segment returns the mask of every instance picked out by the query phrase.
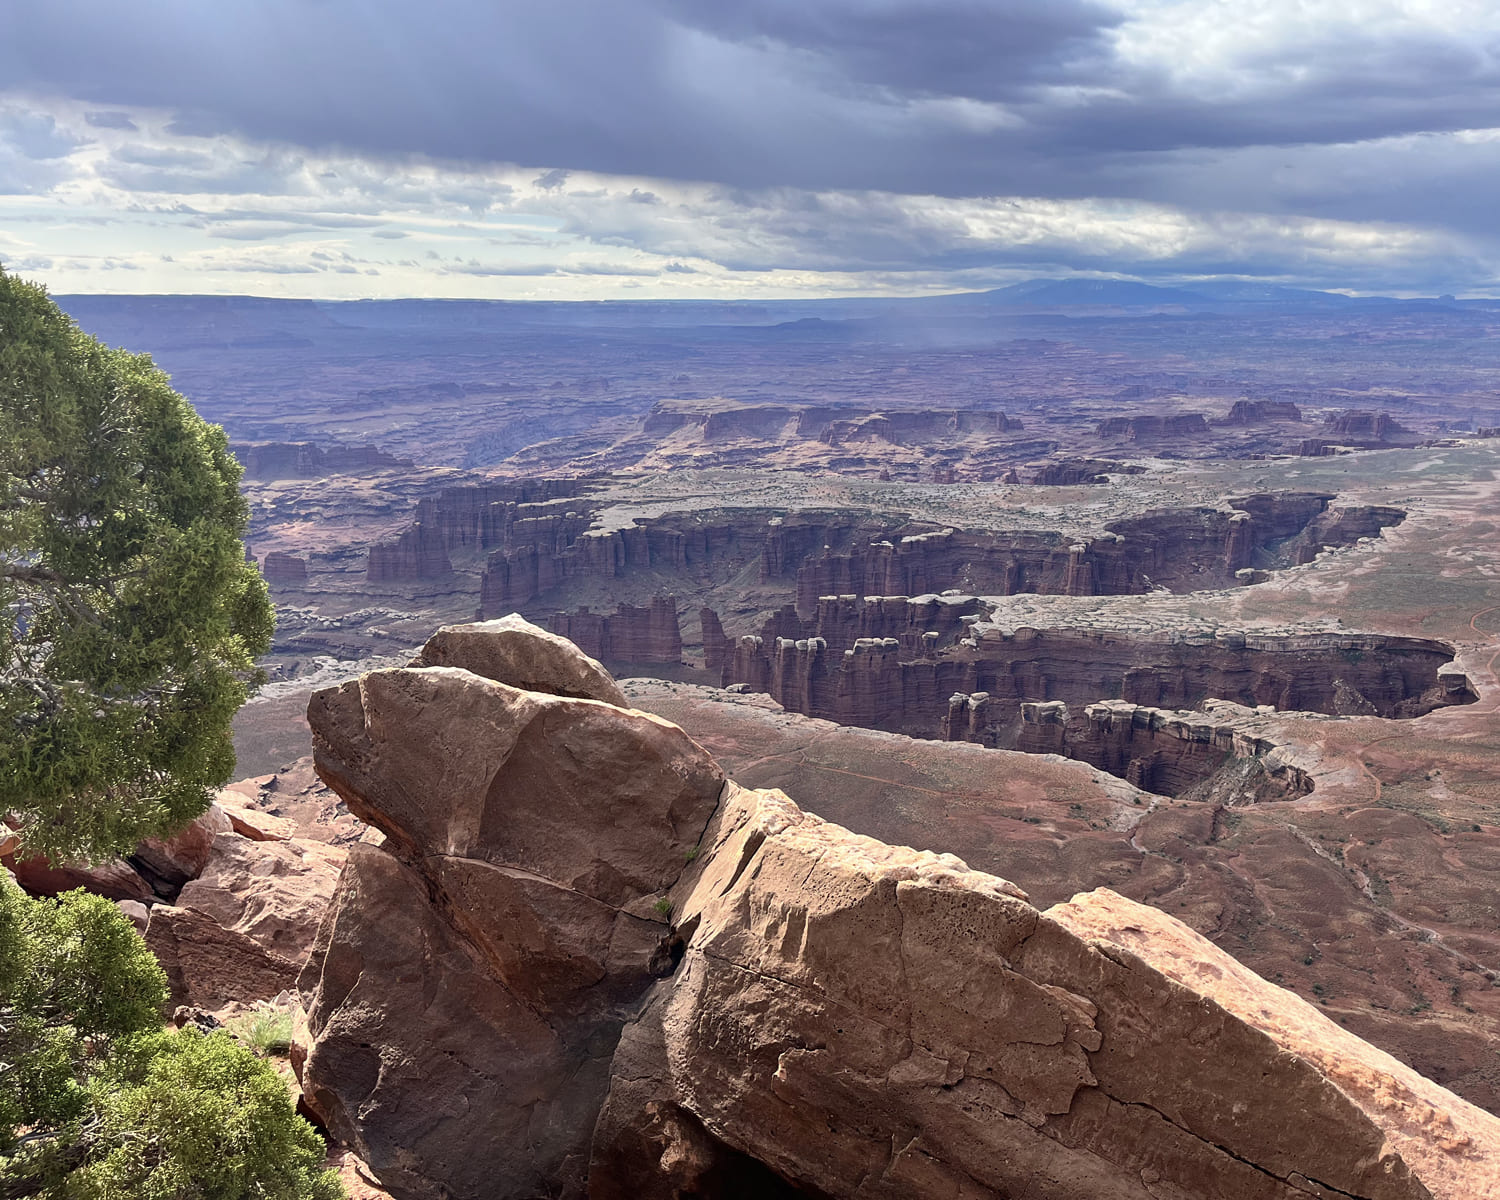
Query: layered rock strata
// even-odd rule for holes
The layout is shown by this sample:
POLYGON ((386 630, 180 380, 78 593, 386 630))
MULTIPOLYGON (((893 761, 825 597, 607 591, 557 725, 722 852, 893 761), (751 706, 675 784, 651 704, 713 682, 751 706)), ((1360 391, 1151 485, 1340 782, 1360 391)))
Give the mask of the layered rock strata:
POLYGON ((721 674, 727 659, 732 651, 732 644, 725 632, 718 614, 711 608, 705 606, 700 609, 699 617, 705 669, 712 673, 721 674))
MULTIPOLYGON (((956 735, 994 745, 1014 745, 1023 702, 1058 700, 1077 707, 1102 700, 1121 700, 1154 708, 1191 709, 1210 697, 1285 711, 1408 717, 1477 698, 1465 675, 1452 669, 1453 647, 1433 640, 1372 635, 1224 635, 1213 639, 1065 629, 1001 629, 980 624, 956 641, 916 623, 897 636, 849 636, 851 622, 828 620, 830 635, 742 637, 725 663, 724 683, 767 692, 789 710, 852 725, 930 737, 956 735), (984 694, 985 718, 953 725, 948 703, 954 695, 984 694)), ((957 613, 960 624, 974 619, 948 597, 908 601, 917 623, 935 602, 937 613, 957 613)), ((829 598, 818 610, 831 616, 846 610, 843 599, 829 598)), ((898 597, 865 608, 883 612, 898 597)))
POLYGON ((1301 422, 1302 416, 1299 407, 1291 401, 1251 400, 1237 400, 1232 406, 1224 422, 1229 425, 1250 426, 1279 421, 1301 422))
POLYGON ((888 846, 813 817, 779 793, 741 790, 675 726, 607 703, 524 690, 454 666, 379 672, 315 696, 309 711, 320 774, 387 835, 383 846, 356 846, 300 986, 310 999, 305 1094, 398 1198, 785 1196, 1191 1200, 1199 1197, 1487 1200, 1500 1195, 1500 1124, 1340 1030, 1334 1055, 1317 1049, 1324 1019, 1298 999, 1255 979, 1173 919, 1101 890, 1039 913, 1013 885, 942 855, 888 846))
POLYGON ((1123 437, 1130 441, 1155 441, 1207 434, 1210 428, 1203 413, 1190 412, 1177 414, 1159 415, 1155 414, 1131 417, 1108 417, 1099 422, 1096 431, 1099 437, 1123 437))
MULTIPOLYGON (((1332 496, 1325 493, 1266 493, 1234 498, 1221 508, 1166 508, 1110 523, 1102 535, 1076 540, 1048 530, 969 531, 833 512, 780 513, 753 510, 640 518, 621 528, 596 528, 598 514, 585 497, 587 481, 538 480, 447 489, 419 503, 416 522, 395 540, 371 546, 366 574, 371 584, 451 582, 456 554, 485 553, 478 612, 494 615, 562 598, 569 585, 639 576, 691 579, 696 585, 727 583, 758 562, 758 582, 793 590, 798 611, 808 618, 822 595, 916 595, 953 589, 982 594, 1118 595, 1143 593, 1157 586, 1182 591, 1244 583, 1241 570, 1289 565, 1306 558, 1285 549, 1304 530, 1314 546, 1348 544, 1398 522, 1405 514, 1391 508, 1336 509, 1337 517, 1326 516, 1332 496)), ((1046 482, 1087 481, 1112 463, 1058 464, 1046 482)))
POLYGON ((255 442, 231 444, 230 451, 244 467, 245 478, 252 480, 270 480, 325 477, 330 475, 364 473, 392 468, 411 468, 412 460, 398 458, 371 445, 353 446, 334 443, 323 445, 307 442, 255 442))
MULTIPOLYGON (((1122 701, 1103 701, 1086 706, 1077 720, 1062 701, 1023 703, 1017 749, 1031 753, 1053 753, 1086 762, 1149 792, 1174 797, 1214 776, 1232 759, 1247 765, 1238 789, 1239 795, 1259 799, 1269 794, 1281 800, 1313 791, 1312 778, 1283 746, 1255 731, 1255 722, 1276 710, 1268 706, 1253 710, 1227 701, 1208 699, 1200 712, 1155 708, 1122 701)), ((956 695, 950 701, 951 740, 984 740, 962 734, 957 718, 967 712, 971 726, 982 707, 971 697, 956 695)))
POLYGON ((508 546, 515 538, 523 542, 538 537, 536 522, 553 527, 561 520, 573 536, 587 528, 592 514, 580 515, 566 506, 587 489, 586 481, 540 479, 515 482, 444 488, 418 502, 412 525, 394 540, 370 547, 366 576, 371 583, 407 583, 447 579, 452 573, 451 553, 458 550, 481 551, 508 546))
POLYGON ((571 641, 590 656, 610 662, 640 664, 678 664, 682 662, 683 648, 675 595, 656 596, 645 607, 621 603, 614 614, 593 613, 586 607, 567 613, 555 613, 549 623, 552 632, 571 641))
POLYGON ((640 432, 658 438, 692 427, 700 431, 704 443, 714 444, 745 439, 768 441, 809 439, 832 445, 877 439, 899 445, 922 444, 974 435, 995 435, 1018 431, 1024 423, 999 411, 972 409, 891 409, 880 413, 867 408, 769 405, 750 405, 703 411, 686 407, 657 405, 644 418, 640 432))
POLYGON ((305 585, 307 581, 307 563, 304 557, 282 552, 273 551, 266 554, 261 566, 262 573, 267 582, 274 585, 296 587, 305 585))
POLYGON ((911 595, 955 589, 991 595, 1031 593, 1084 596, 1138 594, 1156 587, 1185 591, 1242 583, 1240 569, 1307 560, 1286 554, 1285 544, 1323 517, 1312 536, 1318 545, 1345 545, 1399 522, 1406 513, 1389 507, 1337 508, 1326 518, 1332 496, 1324 493, 1270 493, 1231 499, 1226 509, 1162 509, 1108 524, 1104 536, 1077 542, 1047 532, 974 532, 946 529, 870 538, 841 551, 828 546, 821 555, 804 551, 804 563, 797 572, 797 607, 804 615, 812 613, 819 597, 830 595, 911 595))

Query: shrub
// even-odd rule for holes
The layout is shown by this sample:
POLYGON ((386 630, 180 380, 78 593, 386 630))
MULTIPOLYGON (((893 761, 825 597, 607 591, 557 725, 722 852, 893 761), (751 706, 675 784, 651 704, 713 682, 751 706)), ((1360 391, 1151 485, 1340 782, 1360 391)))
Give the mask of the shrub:
POLYGON ((50 901, 31 899, 0 871, 0 1061, 8 1068, 0 1072, 0 1195, 10 1200, 34 1196, 73 1200, 333 1200, 343 1194, 334 1174, 320 1169, 325 1149, 314 1130, 296 1114, 284 1083, 274 1069, 226 1034, 163 1030, 160 1015, 167 994, 164 974, 137 931, 111 901, 76 891, 50 901))

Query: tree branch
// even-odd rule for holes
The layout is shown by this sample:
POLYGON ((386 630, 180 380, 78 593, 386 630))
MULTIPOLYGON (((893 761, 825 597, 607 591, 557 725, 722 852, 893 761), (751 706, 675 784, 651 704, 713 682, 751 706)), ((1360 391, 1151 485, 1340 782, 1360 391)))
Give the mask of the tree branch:
POLYGON ((40 582, 60 584, 67 582, 63 576, 50 567, 21 564, 7 564, 0 567, 0 577, 21 582, 40 582))

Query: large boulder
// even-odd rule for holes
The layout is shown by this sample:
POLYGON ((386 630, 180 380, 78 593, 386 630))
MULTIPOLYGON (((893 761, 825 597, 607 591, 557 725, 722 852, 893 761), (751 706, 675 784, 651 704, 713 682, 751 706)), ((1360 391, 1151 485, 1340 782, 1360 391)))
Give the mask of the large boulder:
POLYGON ((95 865, 83 864, 55 863, 44 856, 19 858, 12 852, 1 859, 23 889, 32 896, 53 896, 78 888, 115 900, 148 901, 156 898, 150 885, 128 862, 119 859, 106 861, 95 865))
MULTIPOLYGON (((1082 898, 1060 916, 1036 911, 1007 884, 946 856, 887 846, 805 814, 779 793, 734 791, 714 820, 702 861, 674 892, 686 949, 673 979, 657 986, 621 1039, 608 1101, 594 1133, 593 1197, 675 1197, 693 1193, 680 1182, 639 1187, 662 1158, 715 1164, 700 1144, 703 1134, 813 1194, 855 1197, 1041 1197, 1092 1198, 1360 1196, 1370 1199, 1500 1196, 1500 1122, 1448 1095, 1463 1135, 1422 1137, 1424 1154, 1402 1153, 1393 1135, 1410 1124, 1390 1107, 1360 1106, 1322 1066, 1279 1041, 1274 1015, 1308 1007, 1278 988, 1274 1009, 1238 1014, 1156 968, 1149 938, 1133 948, 1091 940, 1068 927, 1099 898, 1082 898)), ((1379 1069, 1383 1055, 1350 1037, 1362 1050, 1353 1071, 1379 1069)), ((1102 892, 1117 911, 1131 903, 1102 892)))
POLYGON ((144 938, 167 975, 171 1006, 186 1005, 211 1012, 268 999, 296 985, 300 964, 268 950, 246 934, 227 928, 210 916, 193 908, 160 904, 152 907, 144 938))
POLYGON ((257 842, 231 832, 216 835, 201 875, 183 887, 174 905, 159 905, 152 909, 145 937, 167 973, 172 1002, 211 1011, 268 999, 296 984, 335 890, 346 855, 344 849, 310 841, 257 842))
POLYGON ((14 844, 7 838, 0 846, 0 858, 30 895, 53 895, 79 888, 111 899, 146 902, 175 897, 183 884, 197 876, 208 861, 215 836, 232 828, 228 817, 217 804, 211 804, 208 810, 169 838, 148 839, 140 843, 130 858, 110 860, 98 864, 54 862, 41 855, 17 861, 14 844))
MULTIPOLYGON (((1101 892, 1041 913, 1012 885, 947 856, 888 846, 807 814, 780 793, 741 790, 676 726, 611 704, 532 691, 448 665, 379 672, 315 695, 309 709, 318 771, 386 841, 355 847, 302 978, 310 1042, 301 1075, 310 1101, 400 1200, 554 1197, 1034 1197, 1038 1200, 1361 1197, 1367 1200, 1495 1200, 1500 1194, 1500 1123, 1351 1038, 1320 1058, 1302 1000, 1260 981, 1219 989, 1230 961, 1170 918, 1101 892)), ((499 662, 473 643, 473 661, 499 662)))
POLYGON ((567 639, 532 624, 516 613, 495 620, 442 627, 428 641, 411 666, 453 666, 521 689, 568 697, 594 699, 627 708, 623 693, 604 667, 567 639))
POLYGON ((214 838, 211 854, 200 876, 184 886, 176 901, 179 908, 189 908, 210 917, 224 928, 247 936, 265 950, 291 962, 300 970, 314 943, 319 926, 335 890, 347 853, 343 848, 306 840, 256 841, 231 832, 214 838))
POLYGON ((398 1196, 582 1194, 591 1127, 608 1083, 610 1052, 640 996, 673 965, 664 896, 693 856, 723 791, 724 777, 707 753, 667 721, 594 701, 523 691, 449 666, 377 672, 314 696, 309 708, 318 771, 358 815, 386 834, 384 847, 355 846, 302 984, 313 1042, 302 1076, 312 1104, 398 1196))
POLYGON ((230 831, 232 826, 228 817, 218 804, 211 804, 207 811, 170 837, 147 839, 140 843, 131 857, 132 863, 151 884, 157 893, 170 898, 188 881, 197 878, 208 862, 217 836, 230 831))

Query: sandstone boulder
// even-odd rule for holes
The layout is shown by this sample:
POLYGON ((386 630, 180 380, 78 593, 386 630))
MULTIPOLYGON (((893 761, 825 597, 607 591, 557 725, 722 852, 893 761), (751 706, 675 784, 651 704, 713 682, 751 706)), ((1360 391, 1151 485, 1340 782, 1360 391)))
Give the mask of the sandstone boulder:
POLYGON ((265 950, 301 968, 313 944, 320 923, 331 900, 347 853, 342 848, 306 840, 256 841, 229 832, 214 838, 211 854, 201 876, 184 886, 175 903, 214 919, 223 929, 247 936, 265 950))
POLYGON ((310 1103, 398 1196, 522 1196, 583 1193, 591 1125, 607 1084, 610 1055, 623 1023, 645 990, 671 966, 670 931, 655 906, 692 858, 722 792, 725 778, 705 751, 667 721, 597 702, 524 691, 449 666, 378 672, 314 696, 309 708, 318 771, 356 813, 386 834, 385 847, 353 846, 333 909, 302 979, 313 1043, 302 1073, 310 1103))
MULTIPOLYGON (((287 841, 296 835, 296 823, 292 820, 227 802, 222 798, 218 804, 229 820, 232 832, 253 841, 287 841)), ((221 796, 229 795, 239 799, 236 793, 221 793, 221 796)))
POLYGON ((1259 977, 1198 933, 1156 909, 1127 899, 1101 888, 1051 908, 1047 915, 1085 939, 1143 959, 1171 979, 1199 993, 1242 1020, 1266 1032, 1283 1050, 1315 1065, 1346 1096, 1384 1130, 1390 1142, 1436 1196, 1500 1196, 1500 1143, 1494 1116, 1462 1100, 1324 1016, 1316 1007, 1259 977))
POLYGON ((167 973, 172 1003, 211 1011, 268 999, 295 985, 333 895, 346 854, 342 849, 322 843, 298 840, 259 843, 228 831, 214 837, 202 874, 182 887, 175 904, 154 906, 145 929, 146 940, 167 973))
POLYGON ((148 926, 149 920, 149 910, 145 904, 135 900, 117 900, 116 905, 138 931, 144 934, 148 926))
POLYGON ((192 908, 159 904, 152 908, 145 938, 167 976, 171 1005, 214 1011, 267 999, 295 985, 300 964, 264 948, 248 935, 225 927, 209 915, 192 908))
POLYGON ((516 613, 495 620, 442 627, 424 646, 413 666, 456 666, 486 678, 497 680, 524 690, 596 700, 624 707, 627 702, 612 678, 598 662, 582 653, 572 642, 533 625, 516 613))
POLYGON ((148 839, 140 843, 132 857, 134 864, 160 895, 173 896, 182 885, 198 876, 208 862, 217 835, 229 832, 232 828, 229 818, 217 804, 212 804, 207 811, 168 839, 148 839))
POLYGON ((0 856, 26 891, 33 895, 55 895, 78 888, 116 900, 150 902, 159 897, 173 898, 184 883, 198 875, 208 860, 215 836, 232 828, 227 817, 217 804, 210 805, 208 810, 170 838, 144 840, 128 859, 117 859, 93 865, 82 863, 55 863, 42 856, 17 861, 14 853, 16 846, 11 834, 0 847, 0 856))
POLYGON ((20 860, 12 854, 4 857, 4 862, 23 889, 33 896, 52 896, 78 888, 115 900, 149 901, 155 899, 155 893, 145 879, 124 860, 113 860, 95 865, 54 863, 42 855, 20 860))
MULTIPOLYGON (((1464 1185, 1444 1192, 1395 1147, 1383 1112, 1361 1108, 1318 1064, 1283 1047, 1270 1033, 1156 969, 1148 958, 1118 946, 1096 945, 1017 897, 1014 889, 947 856, 889 847, 803 813, 778 793, 736 791, 717 815, 703 863, 675 891, 686 950, 674 978, 657 986, 621 1040, 609 1099, 594 1132, 595 1178, 623 1181, 646 1175, 661 1156, 663 1112, 769 1167, 810 1194, 869 1197, 924 1196, 1154 1197, 1483 1196, 1499 1194, 1490 1149, 1500 1125, 1472 1109, 1486 1133, 1457 1149, 1428 1138, 1429 1149, 1464 1185)), ((633 1191, 636 1196, 681 1195, 667 1187, 633 1191)), ((1306 1006, 1282 992, 1278 1008, 1306 1006)), ((595 1195, 625 1195, 620 1182, 595 1195)))
MULTIPOLYGON (((1202 949, 1179 923, 1103 892, 1039 913, 1016 887, 947 856, 884 845, 805 813, 780 793, 741 790, 675 725, 596 701, 541 694, 445 665, 379 672, 315 695, 309 709, 318 771, 387 841, 355 846, 302 978, 310 1042, 301 1075, 310 1102, 398 1198, 796 1196, 1184 1200, 1195 1198, 1473 1200, 1500 1198, 1500 1122, 1424 1081, 1413 1081, 1355 1038, 1317 1055, 1301 1001, 1252 977, 1231 987, 1218 950, 1196 978, 1188 965, 1202 949)), ((475 642, 474 661, 499 661, 475 642)))

